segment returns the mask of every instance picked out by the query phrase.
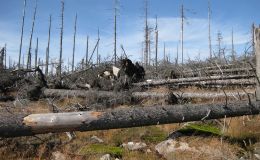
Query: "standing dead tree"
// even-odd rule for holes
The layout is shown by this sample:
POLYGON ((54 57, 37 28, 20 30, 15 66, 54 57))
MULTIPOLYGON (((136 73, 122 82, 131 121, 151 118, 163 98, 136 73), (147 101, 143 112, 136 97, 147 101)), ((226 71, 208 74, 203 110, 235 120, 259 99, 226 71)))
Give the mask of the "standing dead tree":
POLYGON ((23 38, 24 28, 25 14, 26 4, 26 0, 24 0, 23 14, 22 18, 22 22, 21 35, 20 44, 19 51, 18 66, 19 70, 21 67, 20 62, 21 64, 21 54, 22 50, 23 38))
POLYGON ((37 67, 37 63, 38 53, 38 36, 37 38, 35 52, 35 64, 34 62, 35 65, 35 69, 37 67))
POLYGON ((144 29, 145 33, 145 41, 144 56, 144 64, 146 68, 148 65, 148 60, 149 56, 148 58, 149 46, 149 34, 148 19, 148 0, 145 0, 145 31, 144 29))
POLYGON ((74 72, 74 65, 75 51, 75 44, 76 38, 77 24, 77 13, 75 17, 74 31, 73 44, 73 49, 72 62, 72 72, 74 72))
POLYGON ((62 51, 63 45, 63 33, 64 17, 64 0, 61 0, 61 21, 60 36, 60 51, 59 62, 58 69, 57 73, 60 80, 61 80, 62 67, 61 62, 62 64, 62 53, 63 49, 62 51))
POLYGON ((259 82, 260 74, 260 28, 255 28, 254 31, 254 45, 255 49, 256 61, 256 72, 257 78, 256 76, 257 81, 256 90, 256 97, 257 101, 260 101, 260 80, 259 82))
POLYGON ((115 2, 114 7, 114 65, 116 65, 117 55, 117 19, 118 7, 117 9, 118 5, 118 0, 114 0, 114 4, 115 2))
POLYGON ((184 62, 183 54, 184 46, 184 7, 182 3, 181 8, 181 46, 182 60, 182 66, 184 62))
POLYGON ((99 49, 99 45, 100 37, 99 27, 98 30, 98 41, 96 51, 96 64, 98 65, 99 49))
POLYGON ((0 70, 4 69, 4 60, 5 54, 5 50, 3 47, 0 51, 0 70))
POLYGON ((48 38, 48 43, 46 51, 46 63, 45 74, 47 77, 49 70, 49 60, 50 46, 50 42, 51 30, 52 20, 52 16, 50 15, 49 19, 49 23, 48 38))
POLYGON ((86 69, 88 65, 88 63, 89 49, 89 36, 87 36, 86 49, 86 59, 85 61, 86 65, 86 69))
POLYGON ((210 0, 208 2, 208 34, 209 48, 210 60, 212 57, 212 52, 211 37, 211 11, 210 0))
POLYGON ((27 69, 31 69, 31 55, 32 57, 31 52, 32 41, 34 30, 35 21, 37 9, 37 0, 36 0, 36 4, 33 16, 32 29, 31 27, 30 41, 29 46, 28 53, 27 57, 28 55, 27 60, 27 69))
POLYGON ((157 17, 156 15, 156 20, 155 35, 155 60, 156 72, 158 69, 158 35, 159 33, 158 28, 157 17))

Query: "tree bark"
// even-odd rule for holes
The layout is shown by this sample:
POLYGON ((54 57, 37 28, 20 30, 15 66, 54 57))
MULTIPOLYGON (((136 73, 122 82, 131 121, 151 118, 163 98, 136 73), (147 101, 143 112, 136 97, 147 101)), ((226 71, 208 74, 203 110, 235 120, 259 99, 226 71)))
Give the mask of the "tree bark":
POLYGON ((207 99, 216 98, 231 97, 235 97, 244 96, 248 94, 254 94, 254 91, 250 91, 246 93, 244 92, 227 92, 226 94, 223 92, 220 93, 212 92, 197 93, 191 92, 186 93, 182 92, 159 93, 153 92, 135 92, 131 93, 127 92, 119 92, 99 91, 93 91, 75 90, 71 90, 51 89, 45 89, 43 92, 45 97, 78 97, 83 98, 92 97, 107 98, 114 99, 112 98, 126 97, 130 97, 136 100, 151 98, 158 99, 168 99, 173 93, 176 97, 187 98, 202 98, 207 99))
POLYGON ((260 101, 260 80, 259 82, 260 74, 260 28, 255 28, 254 31, 254 40, 255 46, 254 44, 255 49, 256 61, 256 72, 257 78, 256 93, 257 94, 256 97, 257 100, 260 101))
POLYGON ((251 78, 255 76, 253 75, 226 75, 224 76, 217 76, 199 77, 182 78, 176 79, 170 79, 152 80, 144 82, 135 83, 132 85, 137 86, 154 86, 170 84, 174 84, 188 82, 207 83, 204 81, 209 81, 216 82, 214 81, 221 82, 216 80, 226 80, 230 79, 230 80, 234 79, 233 82, 236 79, 251 78))
POLYGON ((89 112, 78 112, 56 113, 34 114, 24 114, 4 113, 0 113, 0 137, 28 136, 52 132, 82 131, 104 130, 109 129, 123 128, 143 126, 163 124, 187 122, 190 121, 199 121, 207 119, 215 119, 227 117, 232 117, 246 115, 252 115, 259 114, 260 110, 260 102, 257 101, 250 104, 247 102, 234 103, 225 105, 221 104, 195 105, 186 104, 186 105, 163 106, 124 108, 101 112, 87 111, 89 112))
POLYGON ((180 74, 187 77, 190 76, 208 75, 211 76, 209 75, 214 75, 218 74, 219 75, 224 74, 226 75, 234 73, 240 73, 238 74, 245 73, 243 74, 255 72, 256 69, 254 68, 231 68, 229 69, 223 69, 219 70, 221 69, 211 70, 202 70, 188 71, 184 71, 181 73, 180 74))

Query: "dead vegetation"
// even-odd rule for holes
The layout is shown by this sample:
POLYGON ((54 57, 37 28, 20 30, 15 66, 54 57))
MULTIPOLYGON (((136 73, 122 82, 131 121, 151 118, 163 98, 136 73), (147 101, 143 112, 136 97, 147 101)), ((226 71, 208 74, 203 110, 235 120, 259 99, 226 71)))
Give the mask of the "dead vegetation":
MULTIPOLYGON (((219 55, 205 60, 190 60, 186 63, 179 64, 178 60, 173 64, 164 57, 163 61, 158 60, 156 47, 156 53, 155 66, 151 65, 151 60, 149 56, 149 28, 147 22, 147 7, 146 11, 145 40, 145 52, 143 66, 128 59, 126 54, 119 58, 116 54, 116 15, 115 19, 115 43, 114 60, 101 62, 97 55, 97 64, 90 63, 93 55, 99 44, 99 37, 91 55, 86 55, 86 59, 75 66, 74 61, 76 27, 77 17, 75 21, 75 27, 73 57, 72 71, 63 69, 62 58, 62 45, 64 1, 61 2, 61 14, 60 57, 58 63, 49 64, 49 41, 47 52, 46 64, 37 64, 37 57, 34 68, 32 67, 30 50, 34 26, 33 23, 30 39, 30 45, 26 69, 20 64, 21 50, 19 56, 18 70, 10 66, 9 68, 3 63, 6 56, 6 47, 0 51, 0 115, 1 129, 0 149, 1 159, 98 159, 108 153, 113 159, 145 159, 149 160, 166 159, 259 159, 260 155, 259 146, 260 131, 259 120, 259 102, 254 102, 258 99, 259 79, 259 48, 256 47, 256 53, 246 53, 239 57, 228 57, 223 53, 224 57, 219 55), (78 119, 71 116, 64 119, 56 115, 68 115, 74 113, 80 115, 78 119), (146 144, 134 150, 123 146, 141 144, 146 144), (49 65, 56 66, 56 74, 50 73, 48 69, 49 65), (46 117, 40 113, 54 113, 46 117), (100 131, 91 131, 95 129, 104 129, 100 131), (13 135, 16 138, 5 138, 13 135), (55 126, 55 122, 62 123, 55 126), (200 122, 189 122, 195 120, 200 122), (166 124, 173 122, 176 124, 166 124)), ((156 27, 157 38, 158 42, 158 31, 156 27)), ((184 18, 182 5, 182 19, 184 18)), ((35 6, 34 16, 37 11, 35 6)), ((51 29, 51 18, 49 30, 51 29)))

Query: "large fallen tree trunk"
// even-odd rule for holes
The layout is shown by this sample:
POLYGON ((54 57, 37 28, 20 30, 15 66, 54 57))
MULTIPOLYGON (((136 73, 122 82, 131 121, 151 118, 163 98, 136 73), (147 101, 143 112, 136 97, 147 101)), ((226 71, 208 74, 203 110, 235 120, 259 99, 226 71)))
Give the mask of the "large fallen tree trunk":
POLYGON ((147 92, 133 92, 132 95, 135 98, 145 98, 143 99, 150 98, 163 98, 168 97, 171 95, 169 94, 174 94, 176 97, 181 98, 197 98, 206 99, 223 98, 233 98, 231 97, 238 99, 242 97, 250 95, 250 96, 254 96, 255 92, 254 91, 251 91, 247 92, 220 92, 222 93, 212 92, 197 93, 191 92, 177 92, 165 93, 147 92))
MULTIPOLYGON (((217 76, 199 77, 184 78, 174 79, 170 79, 152 80, 148 80, 144 82, 135 83, 132 85, 137 86, 154 86, 170 84, 175 84, 187 82, 193 82, 202 83, 206 83, 206 81, 217 82, 223 81, 224 82, 223 80, 235 80, 239 81, 239 79, 243 79, 255 77, 254 75, 231 75, 227 76, 217 76)), ((243 82, 242 80, 241 82, 243 82)))
POLYGON ((131 92, 133 93, 127 92, 119 92, 99 91, 93 91, 75 90, 71 90, 51 89, 45 89, 43 92, 45 97, 69 97, 67 98, 76 97, 84 98, 91 97, 108 98, 112 99, 116 97, 122 97, 120 98, 127 97, 131 96, 129 97, 136 99, 142 99, 153 98, 158 99, 163 98, 167 99, 171 97, 172 94, 176 96, 176 97, 185 98, 204 98, 204 99, 229 97, 234 97, 238 98, 241 96, 247 96, 247 94, 251 94, 251 95, 255 93, 254 91, 244 92, 223 92, 219 93, 215 92, 206 92, 200 93, 188 92, 171 92, 167 93, 147 92, 131 92))
POLYGON ((220 80, 206 81, 190 82, 186 82, 174 84, 174 85, 183 86, 209 86, 213 85, 230 86, 249 86, 256 85, 256 83, 255 79, 230 79, 228 80, 220 80))
POLYGON ((230 69, 223 69, 209 70, 189 71, 187 71, 183 72, 183 76, 199 75, 206 75, 221 74, 227 74, 234 73, 238 74, 239 72, 239 74, 244 73, 251 73, 256 71, 255 68, 232 68, 230 69))
POLYGON ((0 137, 28 136, 52 132, 82 131, 87 131, 111 129, 143 126, 163 124, 176 123, 192 121, 198 121, 208 119, 214 119, 246 115, 252 115, 259 114, 260 110, 260 102, 254 102, 250 104, 247 102, 241 102, 224 105, 222 104, 194 105, 188 105, 160 106, 116 109, 111 111, 99 112, 90 111, 86 112, 49 113, 41 114, 26 114, 4 113, 0 113, 0 137))

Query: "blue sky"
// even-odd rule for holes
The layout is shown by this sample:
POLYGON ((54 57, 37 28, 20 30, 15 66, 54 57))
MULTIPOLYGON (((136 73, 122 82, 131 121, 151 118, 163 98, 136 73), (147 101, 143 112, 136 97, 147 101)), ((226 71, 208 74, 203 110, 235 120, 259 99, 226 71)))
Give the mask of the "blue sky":
MULTIPOLYGON (((194 59, 198 57, 203 58, 208 57, 209 53, 208 49, 207 14, 208 0, 148 0, 149 8, 148 13, 149 23, 150 27, 154 27, 155 20, 155 16, 158 15, 159 37, 159 57, 163 59, 163 43, 166 43, 166 52, 170 57, 172 62, 176 55, 176 49, 180 39, 180 6, 183 2, 185 9, 186 22, 184 28, 184 57, 186 61, 189 58, 194 59)), ((75 14, 78 13, 78 23, 76 45, 76 62, 85 57, 86 39, 88 34, 90 38, 90 50, 93 49, 97 39, 97 30, 100 29, 100 52, 102 59, 106 59, 113 54, 113 8, 114 0, 65 0, 64 39, 64 43, 63 47, 64 53, 63 59, 66 61, 71 60, 73 40, 73 31, 75 14)), ((231 43, 231 30, 234 29, 234 38, 235 48, 238 54, 242 53, 250 40, 252 22, 259 24, 260 15, 257 8, 260 4, 260 0, 211 0, 212 18, 212 32, 211 30, 213 50, 216 50, 217 38, 216 36, 218 31, 222 31, 223 40, 222 44, 226 49, 228 54, 230 53, 231 43)), ((144 38, 143 28, 144 28, 144 0, 120 0, 118 23, 118 53, 121 54, 120 44, 123 45, 128 55, 135 60, 140 61, 142 49, 141 45, 144 38)), ((35 32, 33 38, 33 52, 36 44, 36 38, 39 37, 39 54, 41 58, 45 58, 45 51, 47 46, 48 24, 49 15, 51 14, 53 18, 51 37, 51 42, 50 55, 53 60, 57 59, 59 52, 60 0, 38 0, 38 9, 36 17, 35 32)), ((0 46, 7 44, 7 49, 8 55, 16 62, 18 58, 20 34, 22 20, 23 0, 1 0, 0 21, 0 46)), ((32 16, 35 4, 35 0, 27 0, 23 48, 23 53, 25 57, 28 50, 29 39, 32 22, 32 16)), ((152 56, 154 56, 154 50, 152 46, 152 56)))

